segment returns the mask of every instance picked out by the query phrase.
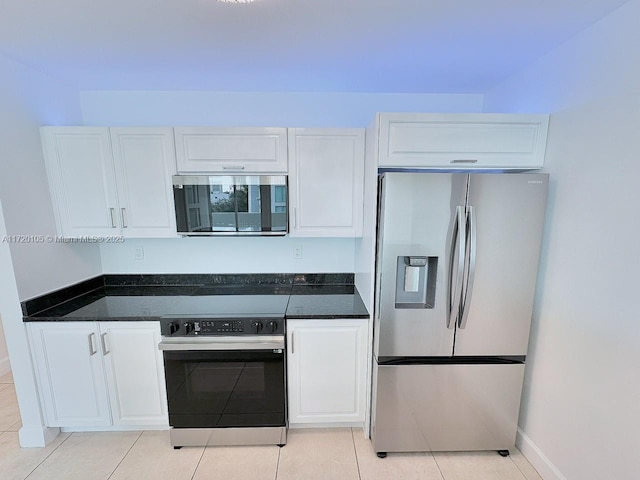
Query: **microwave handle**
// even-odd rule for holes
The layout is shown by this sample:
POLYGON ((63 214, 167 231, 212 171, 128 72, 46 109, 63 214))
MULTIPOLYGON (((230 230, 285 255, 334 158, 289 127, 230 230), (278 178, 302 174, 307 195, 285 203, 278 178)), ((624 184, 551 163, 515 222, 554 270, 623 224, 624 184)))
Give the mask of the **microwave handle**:
POLYGON ((245 166, 239 166, 227 165, 223 165, 222 168, 223 170, 240 171, 244 170, 245 168, 245 166))

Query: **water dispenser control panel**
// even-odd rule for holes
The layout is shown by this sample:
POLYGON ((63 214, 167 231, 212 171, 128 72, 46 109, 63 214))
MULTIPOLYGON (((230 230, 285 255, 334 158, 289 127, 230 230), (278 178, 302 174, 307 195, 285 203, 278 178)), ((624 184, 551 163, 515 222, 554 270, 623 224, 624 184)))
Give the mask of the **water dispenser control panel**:
POLYGON ((421 256, 397 256, 396 283, 395 308, 433 308, 435 293, 435 283, 437 268, 437 257, 421 256))

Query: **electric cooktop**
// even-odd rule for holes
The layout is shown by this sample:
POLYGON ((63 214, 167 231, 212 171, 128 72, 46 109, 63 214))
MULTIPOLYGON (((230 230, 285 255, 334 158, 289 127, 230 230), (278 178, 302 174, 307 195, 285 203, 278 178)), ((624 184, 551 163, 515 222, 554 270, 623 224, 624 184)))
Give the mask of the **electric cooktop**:
POLYGON ((113 292, 65 315, 66 318, 106 317, 139 317, 188 316, 220 318, 225 317, 248 317, 260 315, 284 317, 289 299, 290 289, 269 286, 264 288, 250 287, 200 287, 186 295, 118 295, 113 292))

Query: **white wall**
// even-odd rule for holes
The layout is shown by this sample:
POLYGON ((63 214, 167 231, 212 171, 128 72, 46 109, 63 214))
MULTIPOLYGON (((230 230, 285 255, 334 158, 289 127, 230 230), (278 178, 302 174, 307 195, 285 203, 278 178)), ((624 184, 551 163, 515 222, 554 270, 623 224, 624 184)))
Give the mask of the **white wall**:
MULTIPOLYGON (((0 195, 5 209, 6 227, 9 235, 55 235, 55 225, 39 135, 40 124, 54 123, 62 125, 80 123, 81 119, 78 93, 60 84, 53 79, 0 55, 0 147, 2 154, 0 165, 0 195)), ((96 245, 14 243, 10 244, 20 299, 26 299, 101 273, 99 250, 96 245)))
POLYGON ((395 111, 470 113, 481 111, 483 96, 476 94, 393 94, 345 93, 207 92, 176 91, 172 92, 134 91, 86 91, 80 93, 84 125, 119 125, 124 126, 155 125, 273 126, 296 127, 368 127, 376 112, 395 111))
MULTIPOLYGON (((43 428, 42 421, 19 299, 26 299, 99 274, 101 269, 99 248, 93 245, 40 244, 7 242, 7 235, 55 234, 55 229, 39 135, 39 125, 48 123, 63 124, 80 123, 79 95, 51 78, 0 55, 0 149, 2 156, 0 163, 0 202, 4 208, 4 217, 0 212, 0 313, 14 377, 23 425, 20 431, 20 441, 22 446, 42 446, 56 432, 43 428)), ((0 363, 5 358, 6 350, 0 346, 0 363)))
MULTIPOLYGON (((482 95, 318 93, 222 92, 86 91, 81 93, 83 124, 88 125, 169 125, 268 126, 301 127, 367 127, 377 111, 393 111, 479 112, 482 108, 482 95)), ((104 273, 177 273, 200 272, 204 273, 267 272, 281 273, 336 272, 355 272, 355 245, 352 239, 267 238, 208 238, 202 239, 148 240, 128 241, 123 245, 100 245, 104 273), (145 251, 145 261, 133 261, 134 247, 142 245, 145 251), (303 247, 303 259, 293 259, 293 247, 303 247)))
POLYGON ((4 375, 10 372, 11 370, 8 351, 3 327, 2 326, 2 317, 0 314, 0 376, 4 375))
POLYGON ((640 317, 635 301, 640 291, 638 276, 640 265, 638 204, 640 205, 638 137, 640 130, 640 28, 640 0, 633 0, 489 93, 484 100, 486 112, 552 112, 545 169, 551 176, 551 190, 521 418, 520 447, 546 479, 565 478, 570 480, 637 479, 640 471, 638 431, 640 427, 640 317))
MULTIPOLYGON (((21 418, 22 426, 19 432, 20 445, 24 447, 39 447, 43 446, 57 435, 59 429, 52 429, 44 427, 28 344, 25 326, 22 321, 22 314, 18 297, 18 293, 9 245, 5 242, 0 242, 0 310, 4 324, 8 349, 10 355, 15 386, 21 418)), ((0 199, 0 237, 7 235, 2 201, 0 199)))
POLYGON ((101 248, 103 269, 104 273, 330 273, 353 272, 354 240, 333 238, 245 237, 224 238, 220 237, 201 238, 155 239, 128 240, 123 244, 103 244, 101 248), (144 260, 135 260, 135 250, 142 245, 144 252, 144 260), (299 259, 294 258, 293 253, 295 247, 301 247, 303 256, 299 259))

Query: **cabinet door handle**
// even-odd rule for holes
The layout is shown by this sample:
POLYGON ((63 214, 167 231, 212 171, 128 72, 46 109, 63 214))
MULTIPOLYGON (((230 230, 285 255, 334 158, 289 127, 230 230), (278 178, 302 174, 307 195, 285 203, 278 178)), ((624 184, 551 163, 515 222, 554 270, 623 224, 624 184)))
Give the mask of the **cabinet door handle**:
POLYGON ((112 228, 116 228, 115 217, 115 209, 113 208, 109 208, 110 218, 111 222, 111 226, 112 228))
POLYGON ((88 335, 89 347, 90 352, 90 356, 92 356, 96 354, 97 352, 96 348, 94 346, 94 341, 95 333, 92 332, 92 333, 88 335))
POLYGON ((240 171, 245 169, 245 166, 236 166, 230 165, 232 166, 227 165, 223 165, 222 168, 224 170, 236 171, 240 171))
POLYGON ((106 339, 107 332, 101 334, 101 341, 102 351, 103 355, 106 355, 110 353, 110 351, 107 346, 106 339))
POLYGON ((450 163, 455 164, 461 164, 476 163, 479 161, 476 159, 458 159, 454 160, 451 160, 450 163))
POLYGON ((126 208, 121 208, 121 215, 123 229, 128 227, 126 219, 126 208))
POLYGON ((291 353, 294 354, 295 350, 294 344, 295 346, 294 337, 294 332, 292 332, 291 335, 291 353))

